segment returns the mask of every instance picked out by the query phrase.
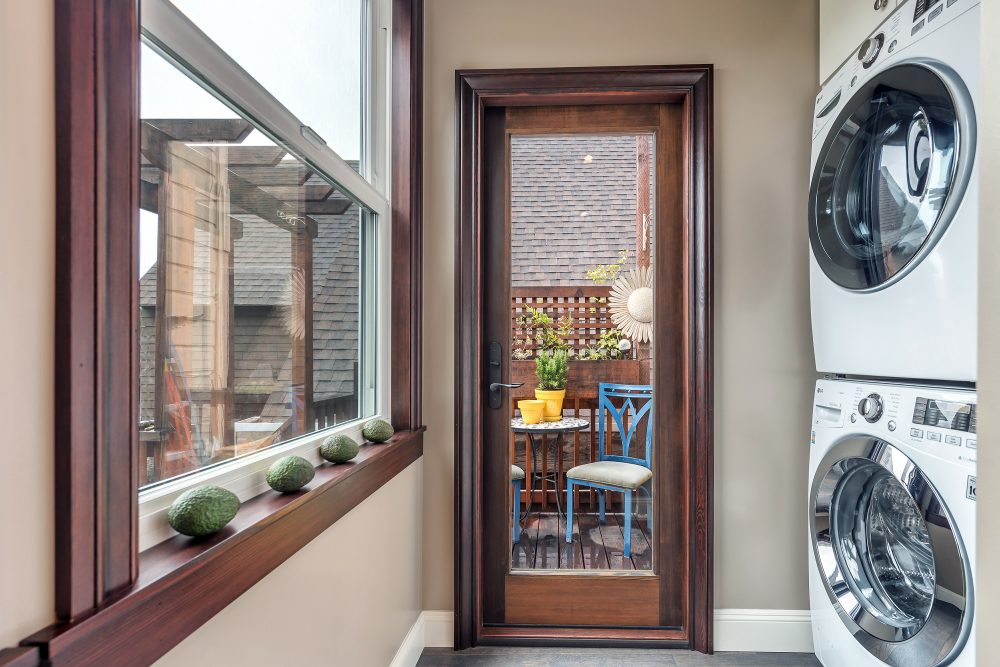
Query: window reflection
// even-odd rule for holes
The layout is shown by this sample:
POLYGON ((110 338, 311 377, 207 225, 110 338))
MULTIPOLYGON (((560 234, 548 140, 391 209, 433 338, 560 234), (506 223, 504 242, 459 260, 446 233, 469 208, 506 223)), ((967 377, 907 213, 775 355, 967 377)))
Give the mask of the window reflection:
POLYGON ((234 114, 146 48, 143 57, 156 63, 144 72, 168 71, 170 75, 143 77, 143 117, 141 125, 141 210, 139 218, 140 483, 147 486, 361 416, 360 370, 362 287, 361 228, 374 222, 371 215, 301 161, 263 136, 250 122, 234 114), (161 104, 163 90, 147 95, 148 90, 171 80, 188 97, 161 104))

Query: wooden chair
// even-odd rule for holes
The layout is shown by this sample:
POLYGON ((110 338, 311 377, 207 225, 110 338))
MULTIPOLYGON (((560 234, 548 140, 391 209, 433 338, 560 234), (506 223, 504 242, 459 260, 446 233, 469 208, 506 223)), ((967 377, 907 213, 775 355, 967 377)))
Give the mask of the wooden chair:
POLYGON ((511 481, 513 489, 514 498, 513 503, 513 542, 518 543, 521 529, 520 522, 520 497, 525 478, 525 472, 520 467, 511 464, 511 481))
POLYGON ((605 522, 605 495, 608 490, 624 493, 624 555, 631 558, 631 524, 633 495, 641 489, 647 493, 647 527, 652 531, 652 472, 651 465, 653 426, 653 400, 652 387, 648 385, 628 385, 600 383, 598 396, 599 424, 598 440, 599 448, 597 461, 576 466, 567 472, 566 505, 567 509, 566 542, 572 543, 573 517, 573 486, 584 486, 598 490, 600 523, 605 522), (606 426, 606 415, 610 411, 622 441, 622 456, 607 453, 608 430, 606 426), (645 424, 645 451, 643 457, 630 456, 629 451, 639 444, 635 442, 641 424, 645 424))

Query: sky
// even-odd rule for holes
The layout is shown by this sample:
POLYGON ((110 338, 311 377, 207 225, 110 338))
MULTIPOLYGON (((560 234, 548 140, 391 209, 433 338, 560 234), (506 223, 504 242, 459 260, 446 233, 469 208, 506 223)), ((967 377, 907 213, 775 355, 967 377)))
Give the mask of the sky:
MULTIPOLYGON (((358 160, 361 152, 361 74, 362 0, 173 0, 174 4, 295 115, 319 134, 344 160, 358 160)), ((144 44, 141 51, 141 116, 145 118, 234 118, 238 115, 144 44)), ((140 210, 139 276, 143 275, 156 261, 157 215, 140 210)), ((256 131, 243 143, 269 146, 272 142, 256 131)))

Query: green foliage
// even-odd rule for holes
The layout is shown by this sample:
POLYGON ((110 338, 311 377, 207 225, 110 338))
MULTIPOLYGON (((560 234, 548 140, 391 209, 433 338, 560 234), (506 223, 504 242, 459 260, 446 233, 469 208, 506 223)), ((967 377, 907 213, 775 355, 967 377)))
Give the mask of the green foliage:
MULTIPOLYGON (((567 315, 556 321, 542 309, 528 306, 526 310, 527 314, 518 317, 517 324, 519 328, 531 330, 534 334, 534 342, 539 351, 561 351, 569 353, 571 348, 566 341, 572 331, 572 319, 567 315)), ((532 341, 526 338, 522 341, 515 340, 512 354, 515 359, 526 359, 531 357, 531 351, 527 349, 532 341)))
POLYGON ((537 388, 541 390, 558 390, 565 389, 567 385, 568 363, 568 353, 564 350, 539 350, 536 359, 536 373, 538 380, 537 388))
POLYGON ((629 264, 631 257, 631 252, 627 249, 620 250, 617 262, 605 265, 599 265, 594 269, 587 271, 586 276, 597 285, 603 285, 613 283, 619 275, 629 264))

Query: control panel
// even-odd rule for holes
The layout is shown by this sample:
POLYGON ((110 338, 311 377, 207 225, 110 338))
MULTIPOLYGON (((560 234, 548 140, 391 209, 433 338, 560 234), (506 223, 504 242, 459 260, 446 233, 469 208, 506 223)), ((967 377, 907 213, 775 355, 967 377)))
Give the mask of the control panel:
POLYGON ((976 396, 974 391, 905 385, 878 384, 856 381, 831 380, 818 382, 813 412, 813 438, 822 437, 823 429, 837 429, 832 437, 840 438, 846 430, 881 437, 892 443, 904 443, 944 459, 959 463, 973 464, 977 461, 976 396))
POLYGON ((874 66, 888 61, 896 56, 905 57, 903 53, 913 44, 940 27, 950 22, 948 17, 954 17, 979 4, 981 0, 911 0, 904 3, 867 39, 860 45, 854 54, 824 86, 817 98, 814 114, 814 138, 818 137, 822 130, 839 113, 834 113, 870 78, 874 71, 882 69, 874 66))

